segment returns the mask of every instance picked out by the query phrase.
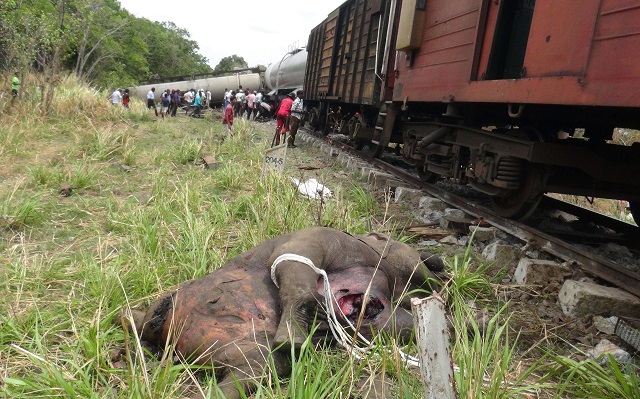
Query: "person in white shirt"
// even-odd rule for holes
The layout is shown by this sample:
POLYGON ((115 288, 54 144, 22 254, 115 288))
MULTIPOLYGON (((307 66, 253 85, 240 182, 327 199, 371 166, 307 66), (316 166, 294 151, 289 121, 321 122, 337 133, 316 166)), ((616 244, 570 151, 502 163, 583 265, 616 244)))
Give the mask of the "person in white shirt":
POLYGON ((241 117, 242 115, 242 105, 245 98, 245 95, 241 87, 236 94, 235 96, 236 100, 235 109, 235 116, 237 116, 241 117))
POLYGON ((304 114, 303 95, 303 90, 298 90, 296 93, 296 98, 293 103, 291 107, 290 114, 290 126, 289 137, 287 141, 288 147, 295 148, 297 147, 294 143, 296 134, 300 124, 300 122, 304 114))
POLYGON ((225 90, 223 97, 223 113, 229 103, 230 96, 230 92, 226 87, 225 90))
POLYGON ((256 96, 254 92, 248 91, 248 95, 246 97, 246 106, 247 120, 251 120, 252 116, 255 117, 255 112, 254 114, 255 106, 256 96))
POLYGON ((158 112, 155 103, 155 87, 152 87, 150 91, 147 94, 147 105, 148 109, 154 108, 153 109, 155 112, 156 117, 158 116, 158 112))
POLYGON ((190 106, 193 101, 193 95, 191 91, 189 90, 184 93, 183 98, 188 104, 190 106))
POLYGON ((117 89, 112 93, 111 97, 112 103, 114 106, 117 106, 120 102, 122 98, 121 91, 120 93, 119 89, 117 89))

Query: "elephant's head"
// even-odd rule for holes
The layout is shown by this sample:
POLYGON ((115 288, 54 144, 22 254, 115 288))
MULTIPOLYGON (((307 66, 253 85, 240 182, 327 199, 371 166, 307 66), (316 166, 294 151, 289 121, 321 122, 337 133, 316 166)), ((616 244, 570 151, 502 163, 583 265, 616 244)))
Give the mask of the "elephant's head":
POLYGON ((442 260, 436 255, 426 252, 421 253, 404 243, 391 239, 387 236, 380 233, 374 232, 357 236, 358 239, 373 249, 381 259, 380 264, 381 269, 391 278, 395 279, 396 283, 396 287, 402 290, 407 283, 413 288, 418 288, 433 289, 438 286, 437 279, 433 272, 436 271, 441 271, 445 268, 442 260))

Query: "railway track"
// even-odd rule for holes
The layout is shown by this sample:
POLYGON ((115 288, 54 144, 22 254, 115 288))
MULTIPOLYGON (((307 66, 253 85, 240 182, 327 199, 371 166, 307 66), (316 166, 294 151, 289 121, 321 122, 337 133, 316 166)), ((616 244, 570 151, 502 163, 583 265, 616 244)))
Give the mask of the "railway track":
MULTIPOLYGON (((573 263, 588 273, 635 295, 640 297, 640 274, 584 248, 585 241, 600 242, 607 240, 634 248, 640 248, 640 228, 630 224, 547 196, 542 206, 558 210, 587 222, 593 223, 610 231, 609 235, 600 235, 592 234, 585 238, 584 234, 572 234, 565 232, 543 231, 530 225, 498 216, 487 207, 444 189, 436 185, 423 182, 415 175, 407 170, 394 165, 382 159, 368 157, 342 141, 334 139, 327 141, 332 145, 348 151, 354 156, 372 163, 377 167, 414 187, 418 187, 427 194, 463 211, 472 217, 477 218, 519 239, 528 245, 550 254, 564 261, 573 263)), ((315 136, 327 140, 323 136, 315 136)))

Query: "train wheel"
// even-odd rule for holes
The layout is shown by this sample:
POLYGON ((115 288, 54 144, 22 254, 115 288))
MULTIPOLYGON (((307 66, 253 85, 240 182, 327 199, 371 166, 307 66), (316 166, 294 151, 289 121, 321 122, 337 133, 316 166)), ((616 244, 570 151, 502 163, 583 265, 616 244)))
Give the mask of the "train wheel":
POLYGON ((431 183, 431 184, 436 183, 439 179, 440 181, 440 176, 437 174, 433 172, 426 170, 425 171, 426 165, 420 165, 417 169, 419 178, 424 182, 431 183))
POLYGON ((491 197, 491 203, 494 210, 499 216, 512 219, 520 220, 524 220, 530 216, 537 207, 543 197, 542 184, 543 173, 540 169, 534 167, 529 170, 520 187, 516 190, 511 191, 503 196, 495 196, 491 197))
POLYGON ((629 209, 632 215, 634 220, 639 227, 640 225, 640 201, 629 201, 629 209))

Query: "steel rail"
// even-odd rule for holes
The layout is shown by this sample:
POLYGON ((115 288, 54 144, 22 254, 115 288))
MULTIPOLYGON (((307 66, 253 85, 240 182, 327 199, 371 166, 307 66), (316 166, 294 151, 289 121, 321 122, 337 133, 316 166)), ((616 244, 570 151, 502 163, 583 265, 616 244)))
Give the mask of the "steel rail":
POLYGON ((516 237, 526 243, 568 262, 575 262, 585 271, 635 295, 640 297, 640 275, 598 255, 577 247, 565 241, 513 220, 505 219, 495 215, 488 209, 480 205, 472 203, 461 197, 446 191, 434 185, 425 183, 409 173, 379 159, 369 159, 373 164, 401 179, 417 186, 430 195, 458 208, 472 216, 483 220, 493 226, 516 237))

